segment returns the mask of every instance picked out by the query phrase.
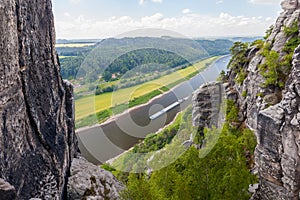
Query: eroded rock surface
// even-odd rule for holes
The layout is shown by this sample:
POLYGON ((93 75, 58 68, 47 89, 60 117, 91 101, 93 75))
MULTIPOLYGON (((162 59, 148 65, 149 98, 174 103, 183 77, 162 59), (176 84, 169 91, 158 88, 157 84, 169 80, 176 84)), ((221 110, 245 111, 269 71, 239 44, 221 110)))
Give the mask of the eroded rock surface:
POLYGON ((16 192, 14 187, 12 186, 7 182, 2 179, 0 179, 0 200, 12 200, 16 199, 16 192))
POLYGON ((205 127, 209 127, 210 128, 215 127, 219 127, 220 123, 219 123, 222 118, 220 111, 222 100, 223 102, 224 92, 224 88, 223 84, 219 83, 215 83, 214 82, 206 84, 205 84, 201 86, 198 90, 194 92, 192 100, 193 108, 193 125, 199 127, 199 131, 201 135, 202 134, 205 127))
MULTIPOLYGON (((0 4, 0 116, 0 177, 15 188, 17 199, 23 199, 27 200, 31 198, 54 199, 60 199, 66 196, 66 183, 72 159, 76 150, 76 145, 74 131, 72 86, 61 79, 56 51, 54 47, 55 39, 51 1, 11 0, 2 0, 0 4)), ((6 191, 0 187, 0 194, 6 191)))
POLYGON ((82 198, 98 200, 108 199, 115 200, 120 199, 119 192, 124 189, 124 185, 115 178, 111 173, 104 170, 100 168, 100 167, 88 162, 83 158, 77 158, 73 160, 71 170, 71 175, 69 179, 68 188, 68 199, 73 200, 81 200, 82 198))
MULTIPOLYGON (((235 101, 239 108, 239 120, 241 124, 246 123, 255 133, 258 140, 258 144, 255 151, 255 160, 259 178, 259 185, 252 199, 259 200, 295 200, 300 198, 299 194, 300 190, 300 97, 300 46, 295 50, 293 58, 293 65, 291 70, 286 74, 287 80, 283 90, 275 87, 264 87, 265 80, 259 71, 259 65, 265 62, 265 59, 256 47, 252 47, 246 53, 248 62, 242 67, 247 74, 246 78, 241 85, 235 82, 236 73, 233 69, 229 73, 229 84, 226 90, 228 98, 235 101)), ((284 27, 289 27, 296 21, 299 25, 300 7, 300 3, 296 0, 284 0, 281 5, 284 10, 280 15, 270 35, 266 41, 271 44, 271 49, 279 53, 280 59, 284 59, 284 46, 291 37, 284 32, 284 27)))

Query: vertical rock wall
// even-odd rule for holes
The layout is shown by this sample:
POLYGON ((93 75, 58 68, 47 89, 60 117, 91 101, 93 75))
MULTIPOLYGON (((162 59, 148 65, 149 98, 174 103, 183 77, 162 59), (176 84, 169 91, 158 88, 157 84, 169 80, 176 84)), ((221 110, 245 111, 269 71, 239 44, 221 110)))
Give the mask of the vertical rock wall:
MULTIPOLYGON (((72 103, 73 99, 71 85, 62 81, 59 70, 58 60, 54 46, 55 42, 55 36, 51 0, 1 0, 0 7, 0 121, 0 178, 15 188, 17 199, 29 199, 33 197, 48 199, 59 199, 65 196, 67 177, 70 169, 71 161, 75 153, 75 144, 73 113, 72 103)), ((1 195, 2 191, 0 186, 0 199, 6 198, 1 195)))
MULTIPOLYGON (((227 95, 232 99, 236 101, 240 109, 239 117, 242 124, 244 121, 256 134, 258 141, 255 153, 255 160, 258 171, 259 179, 259 186, 252 199, 260 200, 281 200, 285 199, 290 200, 295 200, 300 198, 299 194, 300 190, 300 94, 300 52, 300 46, 295 50, 293 58, 293 65, 291 70, 287 77, 286 84, 282 92, 279 88, 273 87, 263 87, 265 80, 259 71, 259 65, 265 62, 265 58, 261 54, 257 48, 253 47, 247 51, 247 57, 249 64, 242 66, 248 75, 241 85, 235 82, 235 73, 233 69, 229 73, 229 86, 227 89, 227 95), (242 92, 246 92, 247 96, 243 97, 242 92)), ((270 35, 266 41, 271 44, 271 49, 279 53, 280 58, 283 58, 285 54, 283 49, 290 37, 285 34, 284 27, 290 27, 296 20, 299 25, 300 11, 300 4, 298 0, 285 0, 281 3, 283 11, 278 18, 270 35)))

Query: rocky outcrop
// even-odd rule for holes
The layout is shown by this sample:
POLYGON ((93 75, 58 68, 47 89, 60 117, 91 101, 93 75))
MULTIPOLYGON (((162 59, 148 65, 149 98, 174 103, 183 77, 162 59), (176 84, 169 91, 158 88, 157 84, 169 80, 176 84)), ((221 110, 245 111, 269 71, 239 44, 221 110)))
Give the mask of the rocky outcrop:
POLYGON ((67 180, 72 159, 76 150, 76 145, 74 131, 72 86, 61 79, 57 55, 54 47, 55 39, 51 1, 9 0, 2 0, 0 6, 0 122, 0 177, 5 181, 4 188, 0 182, 0 199, 13 199, 14 194, 17 199, 41 198, 46 199, 60 199, 66 196, 67 180), (3 195, 6 191, 10 192, 10 198, 3 195))
POLYGON ((193 126, 196 126, 200 128, 198 128, 198 132, 203 135, 204 128, 207 127, 211 128, 214 127, 218 127, 223 123, 220 123, 220 120, 222 120, 222 116, 220 116, 221 112, 220 114, 221 105, 224 95, 224 89, 223 84, 219 83, 211 82, 213 83, 208 83, 201 86, 198 90, 193 93, 192 101, 193 107, 193 111, 192 115, 193 121, 193 126))
MULTIPOLYGON (((300 185, 300 127, 299 123, 300 115, 300 47, 295 50, 292 69, 286 73, 287 80, 283 90, 277 87, 264 87, 265 80, 259 71, 259 65, 265 62, 265 58, 261 54, 257 47, 252 47, 246 53, 246 57, 249 62, 241 66, 248 75, 241 85, 235 82, 236 73, 233 69, 228 73, 229 80, 229 84, 226 90, 228 98, 234 100, 237 104, 240 110, 239 117, 240 124, 244 123, 255 132, 258 140, 258 144, 255 151, 255 161, 259 177, 259 186, 252 198, 253 199, 281 200, 282 199, 299 199, 300 185)), ((285 26, 290 27, 294 21, 299 22, 300 14, 300 3, 296 0, 283 0, 282 5, 284 10, 280 15, 270 35, 265 42, 271 43, 271 49, 279 53, 280 59, 284 58, 285 53, 283 49, 285 45, 290 38, 284 31, 285 26)))
POLYGON ((69 179, 68 186, 68 199, 73 200, 80 200, 84 198, 88 200, 89 199, 99 200, 106 199, 115 200, 120 199, 119 192, 124 189, 124 185, 120 182, 110 173, 91 163, 90 163, 83 158, 77 158, 73 160, 71 171, 71 175, 69 179))
POLYGON ((257 131, 258 141, 258 145, 256 149, 256 163, 259 169, 260 181, 260 187, 253 199, 299 199, 300 185, 300 102, 300 45, 295 51, 292 71, 283 94, 283 98, 281 102, 260 112, 257 119, 258 123, 257 131))
POLYGON ((89 195, 93 199, 119 199, 118 192, 124 187, 111 174, 89 163, 83 159, 76 159, 72 162, 73 158, 77 155, 77 145, 74 128, 73 88, 71 84, 61 79, 58 59, 55 49, 55 35, 53 21, 51 1, 9 0, 3 0, 0 5, 0 126, 0 200, 12 200, 45 199, 49 200, 66 199, 89 199, 89 195), (93 186, 96 193, 93 195, 93 186))

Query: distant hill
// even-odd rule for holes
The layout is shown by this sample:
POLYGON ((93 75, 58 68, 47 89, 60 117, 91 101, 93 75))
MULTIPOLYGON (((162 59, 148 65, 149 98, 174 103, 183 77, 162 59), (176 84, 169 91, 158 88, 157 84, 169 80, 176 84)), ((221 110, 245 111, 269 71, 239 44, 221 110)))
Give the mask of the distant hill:
POLYGON ((71 40, 65 39, 57 39, 56 42, 56 44, 66 44, 81 43, 96 43, 101 41, 101 39, 75 39, 71 40))
MULTIPOLYGON (((229 54, 229 48, 233 45, 233 41, 224 39, 208 40, 193 40, 182 38, 162 37, 158 38, 148 37, 138 37, 134 38, 124 38, 118 39, 114 38, 104 39, 92 46, 78 47, 56 47, 60 57, 62 78, 71 79, 75 78, 77 74, 83 77, 87 75, 91 76, 88 80, 96 80, 101 74, 108 78, 114 74, 118 74, 120 76, 130 70, 137 66, 149 63, 153 63, 166 65, 172 68, 177 66, 195 62, 202 59, 212 56, 229 54), (79 67, 80 69, 78 74, 79 67)), ((88 40, 79 40, 85 44, 88 40)), ((69 41, 61 40, 58 42, 71 42, 69 41)))

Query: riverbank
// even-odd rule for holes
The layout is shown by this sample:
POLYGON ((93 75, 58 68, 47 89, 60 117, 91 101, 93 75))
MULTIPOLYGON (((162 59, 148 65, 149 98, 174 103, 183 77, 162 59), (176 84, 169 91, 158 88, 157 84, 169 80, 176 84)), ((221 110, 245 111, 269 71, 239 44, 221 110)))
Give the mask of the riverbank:
POLYGON ((156 97, 159 97, 170 91, 179 84, 189 80, 198 74, 206 69, 211 65, 217 60, 223 58, 224 56, 216 56, 204 60, 199 62, 192 66, 182 70, 180 70, 171 74, 149 82, 141 85, 130 88, 123 89, 119 91, 115 91, 113 95, 111 94, 104 94, 96 96, 87 97, 86 99, 81 99, 76 102, 76 129, 87 127, 91 127, 97 124, 101 124, 106 122, 114 115, 118 115, 123 113, 134 107, 147 104, 156 97), (103 108, 99 107, 100 102, 104 103, 105 100, 105 104, 112 104, 112 100, 116 106, 104 109, 102 109, 108 106, 104 104, 103 108), (88 116, 79 118, 84 112, 91 113, 88 116), (123 103, 124 99, 130 99, 128 103, 123 103), (152 87, 156 84, 160 87, 152 87), (85 107, 88 111, 82 111, 85 107), (147 90, 147 94, 141 95, 146 92, 147 90), (90 99, 88 102, 88 97, 90 99), (91 105, 92 102, 94 106, 91 105), (80 115, 77 113, 81 113, 80 115))
MULTIPOLYGON (((156 132, 152 134, 151 133, 151 137, 153 135, 159 135, 157 134, 162 133, 162 131, 174 125, 174 124, 182 114, 185 110, 181 111, 183 112, 178 112, 175 117, 174 120, 165 126, 161 128, 156 132)), ((134 147, 134 146, 129 149, 118 155, 117 156, 112 158, 105 162, 106 163, 110 165, 113 165, 114 161, 115 161, 126 154, 132 151, 134 147)), ((143 140, 142 143, 144 142, 143 140)))
POLYGON ((180 84, 173 88, 169 91, 152 99, 148 103, 130 109, 125 112, 115 116, 105 123, 94 125, 96 126, 85 127, 77 130, 78 141, 80 141, 80 149, 83 156, 92 162, 96 160, 96 164, 107 162, 106 161, 119 155, 125 151, 131 148, 152 133, 155 133, 162 129, 167 125, 172 124, 176 115, 190 105, 190 100, 183 102, 179 108, 179 106, 171 110, 163 116, 154 120, 150 120, 149 116, 168 106, 179 99, 189 96, 203 84, 217 79, 221 71, 226 69, 227 64, 230 60, 230 56, 226 56, 214 61, 214 64, 210 65, 207 69, 188 81, 180 84))

